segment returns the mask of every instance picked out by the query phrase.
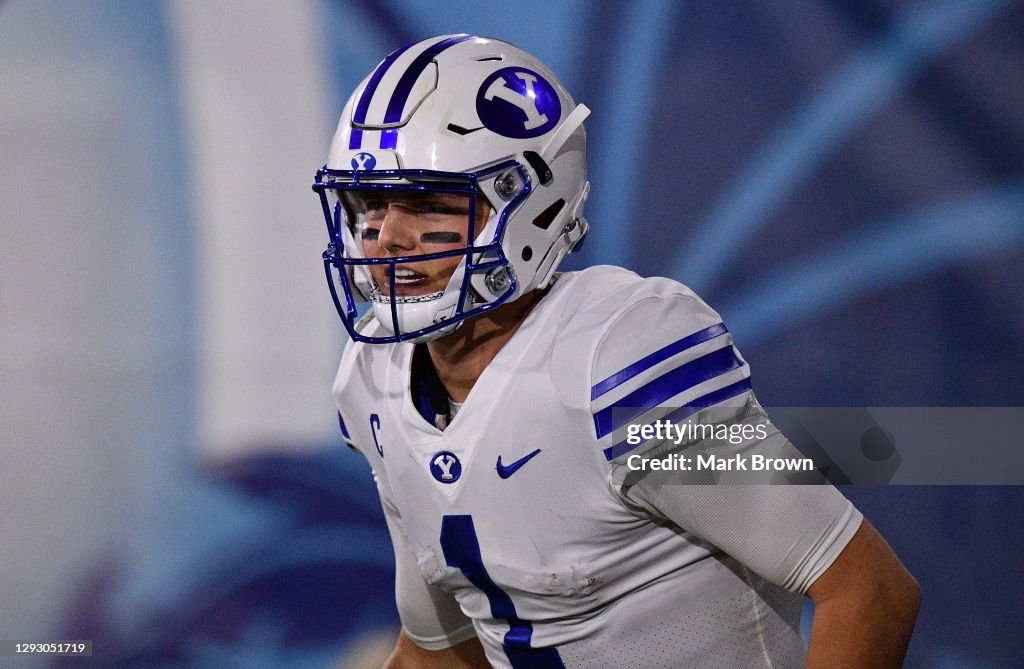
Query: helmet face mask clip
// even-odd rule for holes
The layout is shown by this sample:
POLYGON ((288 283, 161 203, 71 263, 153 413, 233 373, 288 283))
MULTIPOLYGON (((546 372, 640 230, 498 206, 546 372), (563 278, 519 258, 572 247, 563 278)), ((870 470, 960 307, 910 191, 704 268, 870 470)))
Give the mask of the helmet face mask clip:
POLYGON ((350 337, 367 343, 422 342, 450 334, 464 321, 498 307, 548 283, 560 259, 580 241, 588 226, 580 213, 586 197, 584 106, 576 105, 554 75, 539 60, 507 43, 463 34, 431 38, 391 53, 363 82, 346 104, 325 166, 317 172, 313 189, 319 194, 330 240, 322 257, 332 297, 350 337), (379 217, 375 227, 365 223, 367 201, 380 217, 380 206, 411 212, 420 197, 437 202, 456 195, 454 211, 468 210, 466 229, 452 232, 450 214, 440 232, 427 232, 400 246, 389 233, 387 245, 379 217), (356 304, 368 301, 379 327, 373 334, 360 320, 356 304), (572 221, 581 227, 573 238, 562 233, 572 221))

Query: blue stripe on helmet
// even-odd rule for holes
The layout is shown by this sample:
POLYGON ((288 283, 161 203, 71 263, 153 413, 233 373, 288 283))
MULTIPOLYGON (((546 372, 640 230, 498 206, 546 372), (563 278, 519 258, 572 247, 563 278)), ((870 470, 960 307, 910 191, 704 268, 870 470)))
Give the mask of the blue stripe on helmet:
POLYGON ((687 336, 672 343, 645 357, 593 386, 591 398, 593 400, 597 398, 651 367, 685 350, 728 332, 724 324, 719 323, 687 336))
MULTIPOLYGON (((662 419, 677 423, 701 410, 745 393, 751 389, 751 380, 746 378, 700 397, 673 411, 662 419)), ((610 461, 638 447, 642 444, 630 444, 627 439, 603 450, 606 460, 610 461)))
POLYGON ((362 130, 358 129, 351 129, 350 136, 349 149, 360 149, 362 142, 362 130))
POLYGON ((740 367, 744 364, 736 354, 733 347, 729 345, 700 357, 674 369, 660 376, 594 415, 594 420, 598 438, 601 438, 665 401, 699 384, 740 367))
MULTIPOLYGON (((476 37, 466 34, 451 37, 441 41, 428 48, 415 59, 401 77, 392 95, 385 114, 384 123, 396 123, 402 119, 402 114, 413 86, 428 64, 440 53, 450 47, 476 37)), ((380 149, 397 149, 397 129, 393 128, 382 131, 381 136, 380 149)))
MULTIPOLYGON (((372 74, 367 83, 353 113, 353 124, 361 124, 365 123, 367 112, 378 85, 389 68, 401 55, 414 44, 409 44, 394 51, 383 60, 372 74)), ((349 149, 361 149, 362 130, 353 128, 350 135, 349 149)))

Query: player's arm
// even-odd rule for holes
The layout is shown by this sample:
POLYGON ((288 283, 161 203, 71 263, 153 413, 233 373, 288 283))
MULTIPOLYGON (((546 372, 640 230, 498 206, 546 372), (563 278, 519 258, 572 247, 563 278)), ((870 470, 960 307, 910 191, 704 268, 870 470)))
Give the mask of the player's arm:
MULTIPOLYGON (((721 549, 763 577, 787 589, 810 596, 816 605, 806 667, 812 668, 853 667, 901 667, 921 599, 918 585, 880 535, 832 485, 791 485, 765 481, 747 485, 693 485, 669 476, 646 474, 622 492, 625 500, 672 522, 721 549)), ((778 453, 793 448, 773 426, 765 439, 735 446, 738 452, 778 453)), ((762 422, 767 420, 751 395, 748 399, 753 410, 744 420, 762 422)), ((704 448, 703 444, 695 444, 687 452, 704 448)))
MULTIPOLYGON (((807 668, 864 667, 883 669, 902 666, 920 601, 919 586, 879 534, 841 494, 830 485, 755 484, 751 485, 693 485, 647 474, 623 493, 626 499, 712 543, 760 575, 785 588, 812 597, 815 608, 807 662, 807 668)), ((753 449, 774 452, 789 445, 781 434, 774 430, 767 439, 752 445, 753 449)))
POLYGON ((905 568, 885 541, 868 521, 864 520, 856 533, 832 564, 807 590, 815 606, 807 659, 807 669, 822 667, 901 667, 905 655, 920 603, 921 593, 917 582, 905 568))
MULTIPOLYGON (((810 595, 821 609, 815 619, 809 667, 899 667, 913 626, 919 595, 917 585, 877 533, 836 489, 828 485, 783 485, 770 479, 733 480, 741 485, 693 485, 709 482, 689 474, 647 473, 626 481, 619 489, 623 499, 713 544, 765 578, 792 591, 810 595)), ((640 413, 630 408, 652 409, 655 405, 708 407, 691 418, 698 422, 762 425, 765 431, 750 441, 681 443, 688 455, 714 450, 726 456, 737 453, 793 457, 799 453, 770 422, 749 389, 749 370, 733 348, 727 334, 715 329, 717 315, 695 297, 683 297, 644 301, 634 306, 609 331, 595 355, 593 405, 599 438, 609 460, 619 464, 631 455, 642 453, 645 446, 622 442, 615 432, 623 422, 613 411, 640 413), (641 329, 630 324, 657 323, 659 328, 641 329)))
POLYGON ((481 645, 476 637, 467 640, 445 649, 433 650, 422 648, 412 641, 403 629, 400 633, 395 649, 385 665, 385 669, 486 669, 490 667, 481 645))

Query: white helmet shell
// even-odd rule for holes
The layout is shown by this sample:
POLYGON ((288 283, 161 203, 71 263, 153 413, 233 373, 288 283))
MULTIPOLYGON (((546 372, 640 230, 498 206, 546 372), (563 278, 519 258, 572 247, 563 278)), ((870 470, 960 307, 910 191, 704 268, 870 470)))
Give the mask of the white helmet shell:
MULTIPOLYGON (((548 284, 561 259, 581 240, 588 228, 582 212, 589 186, 586 178, 585 133, 582 122, 590 111, 575 102, 554 74, 535 57, 505 42, 466 35, 450 35, 428 39, 392 52, 359 86, 346 105, 331 144, 328 160, 313 187, 321 193, 332 239, 324 260, 337 269, 344 297, 331 285, 339 311, 353 337, 369 341, 429 340, 450 332, 463 320, 548 284), (485 197, 492 211, 483 229, 479 230, 445 291, 420 298, 388 298, 375 288, 353 232, 354 217, 342 207, 332 207, 326 194, 337 190, 409 184, 421 190, 462 178, 473 201, 485 197), (371 300, 377 319, 392 337, 366 338, 355 332, 352 302, 371 300)), ((391 262, 408 262, 425 256, 413 256, 391 262)))

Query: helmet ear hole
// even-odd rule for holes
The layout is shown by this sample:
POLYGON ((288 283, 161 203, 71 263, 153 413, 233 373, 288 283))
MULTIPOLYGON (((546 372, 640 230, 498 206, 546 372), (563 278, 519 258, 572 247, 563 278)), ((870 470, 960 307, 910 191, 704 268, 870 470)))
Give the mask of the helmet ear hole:
POLYGON ((533 225, 543 230, 547 230, 553 221, 561 211, 565 204, 565 199, 559 198, 536 217, 532 220, 533 225))
POLYGON ((523 248, 521 255, 524 262, 528 262, 532 259, 533 253, 532 248, 528 245, 523 248))

